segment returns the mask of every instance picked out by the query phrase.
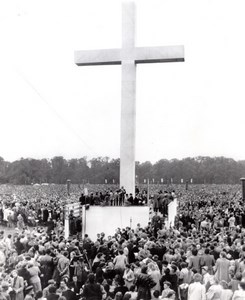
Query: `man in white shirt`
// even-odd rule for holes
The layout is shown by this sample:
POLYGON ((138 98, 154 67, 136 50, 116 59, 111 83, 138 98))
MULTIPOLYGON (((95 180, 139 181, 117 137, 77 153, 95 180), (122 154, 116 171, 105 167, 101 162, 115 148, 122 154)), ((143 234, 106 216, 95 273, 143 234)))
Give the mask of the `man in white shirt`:
POLYGON ((202 279, 202 275, 198 273, 197 273, 193 276, 194 282, 189 285, 188 294, 188 300, 206 300, 205 287, 205 286, 201 284, 202 279))

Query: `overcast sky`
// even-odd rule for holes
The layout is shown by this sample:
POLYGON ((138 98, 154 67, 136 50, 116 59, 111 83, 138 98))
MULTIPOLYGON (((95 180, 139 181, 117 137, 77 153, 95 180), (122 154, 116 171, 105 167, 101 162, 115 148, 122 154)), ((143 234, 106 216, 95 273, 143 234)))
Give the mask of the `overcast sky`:
MULTIPOLYGON (((48 158, 58 155, 68 158, 107 156, 114 158, 119 157, 120 135, 121 66, 77 67, 74 63, 74 51, 85 49, 116 48, 121 46, 121 1, 117 0, 8 0, 0 2, 0 26, 1 36, 0 59, 0 93, 1 109, 0 126, 1 130, 0 147, 0 155, 6 160, 12 161, 21 157, 48 158)), ((179 158, 202 155, 231 157, 237 159, 245 159, 245 103, 245 90, 244 75, 245 69, 244 0, 206 0, 200 1, 166 0, 137 0, 137 23, 136 46, 185 45, 185 63, 146 64, 137 66, 137 100, 136 159, 142 162, 148 160, 154 162, 162 158, 179 158)))

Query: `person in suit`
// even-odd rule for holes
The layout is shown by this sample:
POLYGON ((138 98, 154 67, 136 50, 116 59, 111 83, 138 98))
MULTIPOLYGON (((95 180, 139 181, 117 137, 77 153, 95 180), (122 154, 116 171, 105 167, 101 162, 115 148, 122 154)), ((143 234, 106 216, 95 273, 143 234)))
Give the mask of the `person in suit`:
POLYGON ((19 276, 16 270, 13 270, 12 273, 13 281, 12 279, 11 286, 14 292, 14 295, 13 299, 16 300, 23 300, 24 298, 24 281, 23 277, 19 276))

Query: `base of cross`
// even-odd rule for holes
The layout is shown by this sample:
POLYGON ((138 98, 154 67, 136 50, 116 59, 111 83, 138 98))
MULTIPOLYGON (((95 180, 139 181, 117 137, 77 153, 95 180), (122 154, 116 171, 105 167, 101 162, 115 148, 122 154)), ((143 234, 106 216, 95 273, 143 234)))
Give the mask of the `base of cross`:
MULTIPOLYGON (((65 239, 71 237, 79 238, 84 237, 85 232, 92 240, 96 240, 98 234, 103 232, 107 235, 113 236, 118 228, 124 228, 129 227, 133 229, 137 227, 139 223, 141 227, 146 227, 153 217, 154 213, 152 206, 94 206, 84 205, 80 208, 78 217, 81 219, 81 231, 74 233, 71 229, 71 221, 67 212, 65 222, 65 239)), ((168 206, 168 213, 167 217, 161 215, 166 227, 167 228, 174 227, 175 219, 177 215, 177 199, 175 198, 168 206)), ((78 204, 72 204, 75 205, 80 205, 78 204)))

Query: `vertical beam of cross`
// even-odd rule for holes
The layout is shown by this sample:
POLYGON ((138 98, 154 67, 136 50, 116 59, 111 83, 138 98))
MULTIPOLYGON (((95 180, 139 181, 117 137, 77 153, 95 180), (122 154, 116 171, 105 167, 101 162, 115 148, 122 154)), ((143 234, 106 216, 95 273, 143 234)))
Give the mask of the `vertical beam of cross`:
POLYGON ((121 76, 122 80, 121 93, 121 133, 120 156, 120 185, 124 187, 128 193, 134 193, 135 185, 135 151, 136 129, 136 66, 134 58, 132 55, 135 47, 135 2, 125 2, 122 7, 122 61, 121 76))

